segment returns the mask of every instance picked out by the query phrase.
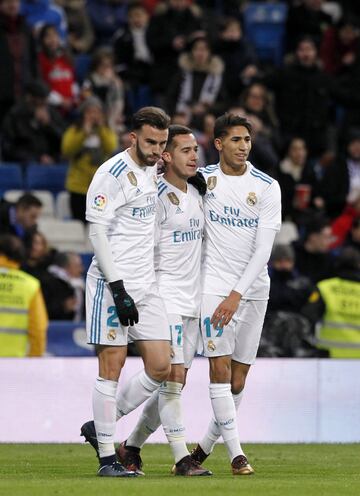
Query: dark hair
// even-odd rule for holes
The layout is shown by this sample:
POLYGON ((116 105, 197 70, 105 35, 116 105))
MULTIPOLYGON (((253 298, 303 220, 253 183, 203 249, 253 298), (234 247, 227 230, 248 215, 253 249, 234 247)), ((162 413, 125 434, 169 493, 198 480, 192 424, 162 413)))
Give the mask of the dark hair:
POLYGON ((335 268, 338 270, 355 270, 360 269, 360 255, 359 251, 355 248, 351 247, 345 247, 340 253, 335 261, 335 268))
POLYGON ((169 131, 168 138, 166 146, 165 151, 169 151, 172 147, 173 146, 174 138, 179 135, 186 135, 193 134, 192 130, 186 126, 173 124, 169 126, 169 131))
POLYGON ((112 48, 107 46, 102 46, 95 50, 93 54, 90 65, 90 73, 96 70, 101 64, 103 60, 104 59, 109 58, 114 64, 114 53, 112 48))
POLYGON ((58 30, 56 26, 56 25, 48 23, 49 24, 44 24, 41 28, 38 35, 38 39, 41 46, 43 48, 44 39, 48 32, 48 31, 53 30, 55 30, 57 34, 59 34, 58 30))
POLYGON ((170 118, 161 108, 150 106, 142 108, 135 113, 132 118, 132 130, 139 130, 145 125, 149 125, 156 128, 162 130, 167 130, 170 124, 170 118))
POLYGON ((6 256, 10 260, 15 262, 22 263, 25 258, 25 250, 22 241, 18 237, 8 234, 0 236, 0 253, 6 256))
POLYGON ((28 209, 32 207, 37 207, 39 208, 43 206, 42 202, 35 196, 30 193, 25 193, 17 200, 16 205, 17 208, 22 207, 20 208, 28 209))
POLYGON ((245 127, 248 131, 251 136, 252 128, 251 123, 244 117, 229 113, 225 113, 216 119, 214 127, 214 138, 219 138, 223 137, 227 135, 230 128, 237 126, 241 126, 245 127))
POLYGON ((141 9, 147 12, 147 11, 141 0, 132 0, 134 1, 130 1, 128 6, 127 11, 128 14, 132 11, 136 9, 141 9))

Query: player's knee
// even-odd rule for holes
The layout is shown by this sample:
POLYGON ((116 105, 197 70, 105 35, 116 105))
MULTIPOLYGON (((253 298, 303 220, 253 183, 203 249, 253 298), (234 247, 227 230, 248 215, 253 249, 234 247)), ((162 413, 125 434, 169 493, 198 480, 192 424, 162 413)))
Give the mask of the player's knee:
POLYGON ((246 380, 246 376, 241 376, 243 377, 232 378, 231 383, 231 388, 232 394, 238 394, 244 389, 246 380))
POLYGON ((219 357, 214 359, 210 359, 210 381, 214 383, 229 383, 231 379, 231 368, 230 361, 226 360, 225 357, 219 357))
POLYGON ((171 367, 170 362, 162 361, 160 361, 157 363, 147 367, 146 371, 148 375, 159 382, 162 382, 168 379, 171 369, 171 367))

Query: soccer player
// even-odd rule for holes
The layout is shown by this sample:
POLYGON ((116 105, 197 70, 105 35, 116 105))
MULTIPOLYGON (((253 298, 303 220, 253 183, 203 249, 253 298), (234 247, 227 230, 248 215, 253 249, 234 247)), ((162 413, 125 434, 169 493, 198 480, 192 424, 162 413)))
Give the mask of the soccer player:
POLYGON ((130 148, 118 154, 99 167, 88 190, 87 199, 86 218, 90 224, 90 238, 93 245, 95 256, 88 272, 86 286, 86 305, 88 342, 95 345, 99 363, 99 375, 95 383, 93 394, 93 406, 94 422, 90 421, 82 426, 81 432, 96 450, 100 461, 99 476, 115 477, 136 475, 116 461, 114 442, 116 420, 137 407, 153 393, 167 377, 170 371, 170 337, 169 326, 163 302, 158 292, 154 268, 154 244, 157 185, 156 165, 165 147, 168 136, 169 117, 160 109, 155 107, 144 107, 134 114, 130 148), (144 363, 144 369, 130 380, 117 408, 116 396, 119 377, 126 358, 128 338, 135 341, 144 363))
POLYGON ((172 125, 169 129, 169 135, 166 148, 162 156, 165 166, 165 173, 160 179, 158 189, 157 220, 158 231, 155 249, 155 266, 160 295, 164 301, 168 316, 172 340, 172 363, 170 376, 153 395, 146 404, 136 427, 127 440, 119 446, 117 453, 120 460, 127 469, 143 474, 140 450, 148 437, 162 424, 175 459, 174 474, 184 476, 196 476, 211 475, 210 471, 204 469, 192 459, 186 445, 181 400, 181 393, 185 380, 186 372, 190 367, 198 346, 200 336, 199 323, 201 293, 200 288, 200 270, 204 217, 203 212, 202 199, 196 188, 187 182, 188 178, 193 178, 196 173, 198 154, 198 146, 195 138, 190 129, 184 126, 172 125))
POLYGON ((267 270, 267 262, 270 256, 276 232, 281 228, 281 197, 278 182, 254 167, 247 159, 251 148, 251 125, 245 118, 231 114, 225 114, 216 119, 214 130, 214 142, 220 157, 220 163, 201 169, 207 183, 207 192, 204 198, 205 228, 202 280, 201 328, 205 355, 209 358, 210 370, 209 392, 215 418, 211 421, 206 435, 193 451, 192 457, 201 464, 211 452, 217 439, 221 435, 227 448, 233 475, 248 475, 254 473, 240 445, 236 422, 236 411, 240 403, 247 374, 256 356, 269 295, 269 278, 267 270))

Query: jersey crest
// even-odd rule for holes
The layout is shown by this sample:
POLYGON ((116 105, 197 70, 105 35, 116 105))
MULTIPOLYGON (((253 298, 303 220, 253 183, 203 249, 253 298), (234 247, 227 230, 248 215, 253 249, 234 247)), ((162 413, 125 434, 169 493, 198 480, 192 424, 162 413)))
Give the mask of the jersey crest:
POLYGON ((132 171, 127 174, 127 177, 129 181, 133 186, 137 186, 137 179, 134 173, 134 171, 133 173, 132 171))
POLYGON ((209 190, 213 190, 216 187, 217 183, 217 177, 215 176, 210 176, 207 181, 207 186, 209 190))
POLYGON ((114 341, 116 338, 116 334, 117 334, 115 329, 110 329, 107 335, 107 339, 110 341, 114 341))
POLYGON ((257 198, 255 192, 249 192, 247 197, 246 202, 249 206, 254 206, 257 202, 257 198))
POLYGON ((176 194, 173 192, 169 192, 167 195, 169 199, 172 204, 178 206, 180 203, 180 201, 176 194))
POLYGON ((214 342, 211 340, 209 340, 207 344, 207 347, 208 351, 212 352, 216 350, 216 346, 214 342))

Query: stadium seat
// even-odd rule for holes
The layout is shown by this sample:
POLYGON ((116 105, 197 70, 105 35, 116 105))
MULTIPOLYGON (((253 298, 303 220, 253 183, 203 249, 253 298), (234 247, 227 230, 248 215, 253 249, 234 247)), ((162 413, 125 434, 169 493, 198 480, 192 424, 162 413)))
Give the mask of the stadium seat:
MULTIPOLYGON (((32 190, 31 193, 35 196, 41 201, 43 205, 42 212, 42 217, 55 217, 55 205, 54 198, 53 194, 49 191, 41 190, 32 190)), ((7 190, 3 197, 10 202, 15 203, 18 199, 26 191, 22 190, 12 189, 14 190, 7 190)))
POLYGON ((299 239, 299 233, 296 224, 290 221, 284 221, 278 234, 276 235, 275 240, 275 244, 289 244, 299 239))
POLYGON ((67 220, 72 218, 71 210, 70 205, 70 195, 68 191, 60 191, 56 197, 55 207, 56 215, 57 219, 67 220))
POLYGON ((261 2, 251 2, 245 7, 243 15, 245 36, 254 45, 260 61, 269 61, 277 65, 281 65, 283 56, 284 48, 285 25, 287 16, 288 8, 287 4, 283 2, 275 3, 276 4, 261 2))
POLYGON ((14 163, 8 164, 10 163, 0 163, 0 197, 2 197, 7 190, 12 189, 23 189, 23 181, 22 170, 20 164, 14 163))
POLYGON ((68 166, 63 164, 48 166, 37 164, 31 164, 26 168, 25 177, 25 186, 27 190, 47 190, 56 195, 56 194, 65 189, 65 182, 68 166))
POLYGON ((72 251, 78 253, 83 253, 88 251, 86 245, 86 237, 84 224, 78 220, 64 220, 45 218, 40 218, 38 225, 39 231, 45 235, 50 245, 60 251, 72 251))

